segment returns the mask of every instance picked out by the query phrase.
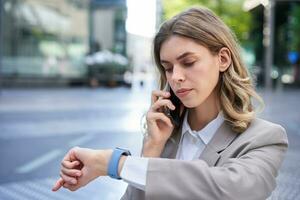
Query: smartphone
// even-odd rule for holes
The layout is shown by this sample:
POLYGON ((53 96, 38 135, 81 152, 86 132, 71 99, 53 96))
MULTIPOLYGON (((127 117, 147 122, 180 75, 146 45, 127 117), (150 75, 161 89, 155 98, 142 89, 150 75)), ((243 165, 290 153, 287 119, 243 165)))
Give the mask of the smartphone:
POLYGON ((180 108, 181 102, 179 98, 175 95, 173 91, 170 87, 168 83, 167 83, 163 90, 163 91, 167 91, 171 93, 170 98, 169 98, 175 107, 175 110, 171 110, 167 107, 164 108, 164 114, 168 116, 171 120, 173 124, 175 127, 179 127, 180 123, 180 108))

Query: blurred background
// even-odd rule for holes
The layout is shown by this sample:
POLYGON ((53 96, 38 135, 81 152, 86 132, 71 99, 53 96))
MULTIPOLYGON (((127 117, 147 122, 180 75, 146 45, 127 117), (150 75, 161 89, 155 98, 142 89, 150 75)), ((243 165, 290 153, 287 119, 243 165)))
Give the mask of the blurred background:
POLYGON ((266 106, 260 117, 282 125, 287 131, 290 143, 289 149, 277 180, 277 188, 268 199, 300 199, 300 110, 299 106, 300 92, 300 1, 296 0, 0 0, 0 170, 0 200, 59 199, 119 199, 125 191, 126 183, 105 177, 100 178, 76 192, 61 190, 55 193, 51 192, 52 185, 59 176, 60 162, 66 152, 73 146, 96 148, 113 148, 117 146, 130 149, 134 155, 138 155, 141 147, 142 137, 142 117, 149 107, 151 90, 158 88, 157 77, 152 56, 152 39, 160 24, 182 10, 194 5, 206 6, 218 14, 235 33, 242 47, 241 52, 259 92, 263 96, 266 106))

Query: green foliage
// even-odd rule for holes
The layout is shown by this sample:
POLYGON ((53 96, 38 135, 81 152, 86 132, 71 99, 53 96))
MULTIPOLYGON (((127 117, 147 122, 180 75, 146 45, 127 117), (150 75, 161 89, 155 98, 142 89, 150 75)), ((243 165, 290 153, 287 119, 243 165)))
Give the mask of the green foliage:
POLYGON ((251 17, 250 13, 243 10, 242 7, 244 1, 240 0, 163 0, 164 17, 163 15, 164 20, 169 19, 173 16, 182 11, 190 7, 195 6, 203 6, 207 7, 215 12, 235 33, 238 39, 243 43, 247 41, 251 24, 251 17))
POLYGON ((291 15, 290 20, 289 26, 290 28, 289 38, 291 38, 291 40, 289 42, 289 46, 290 50, 295 51, 300 51, 300 39, 299 35, 300 31, 300 6, 298 5, 296 5, 292 7, 291 15))

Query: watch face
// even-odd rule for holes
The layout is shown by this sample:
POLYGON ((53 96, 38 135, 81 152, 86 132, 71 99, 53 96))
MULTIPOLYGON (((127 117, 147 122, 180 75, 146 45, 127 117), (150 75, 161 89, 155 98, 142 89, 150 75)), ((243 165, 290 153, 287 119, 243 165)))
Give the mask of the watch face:
POLYGON ((130 154, 130 152, 123 152, 122 155, 129 156, 130 154))
POLYGON ((131 155, 130 151, 126 149, 123 149, 118 147, 115 149, 119 149, 117 150, 122 151, 122 155, 131 155))

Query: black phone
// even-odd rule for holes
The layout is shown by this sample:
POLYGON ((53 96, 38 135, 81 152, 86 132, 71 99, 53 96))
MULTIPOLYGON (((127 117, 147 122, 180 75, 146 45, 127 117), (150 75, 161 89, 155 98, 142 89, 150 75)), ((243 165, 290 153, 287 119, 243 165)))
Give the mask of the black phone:
POLYGON ((179 98, 175 95, 173 91, 170 87, 168 83, 167 83, 164 89, 162 90, 170 92, 170 98, 169 98, 175 107, 175 110, 171 110, 167 107, 164 108, 164 113, 170 118, 172 122, 175 127, 179 127, 180 123, 180 108, 181 102, 179 98))

